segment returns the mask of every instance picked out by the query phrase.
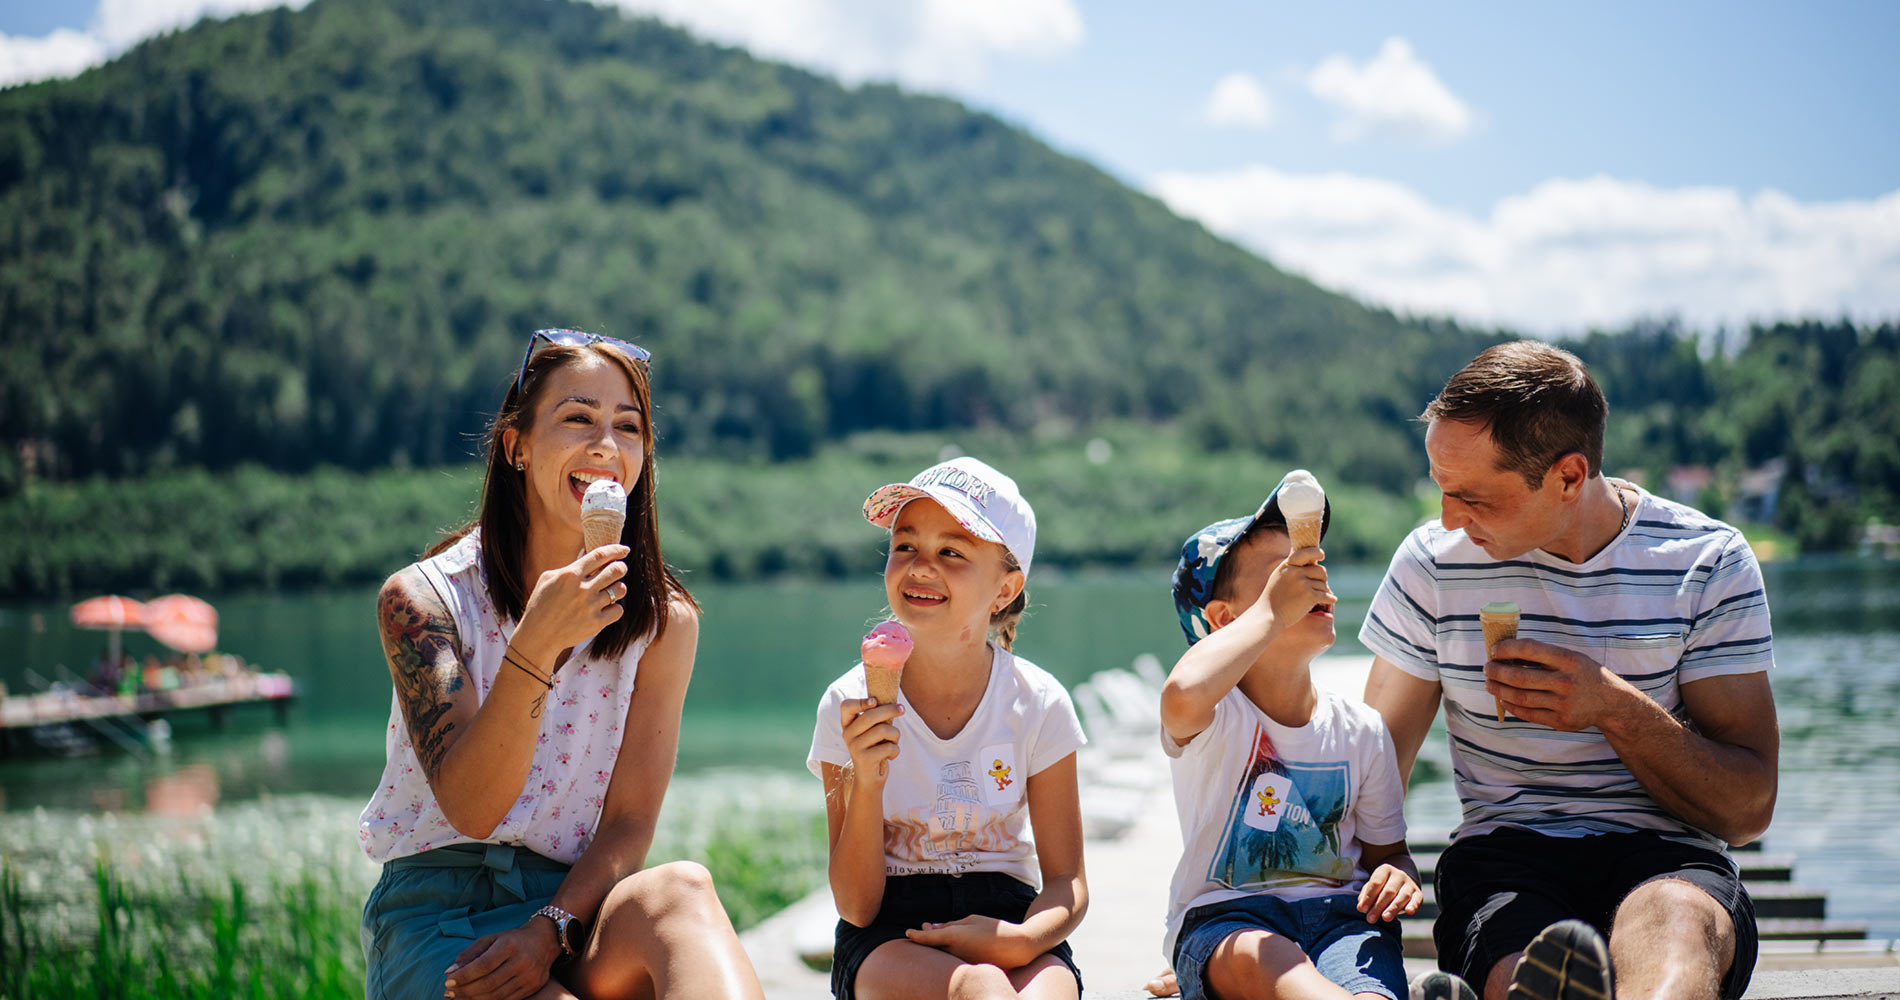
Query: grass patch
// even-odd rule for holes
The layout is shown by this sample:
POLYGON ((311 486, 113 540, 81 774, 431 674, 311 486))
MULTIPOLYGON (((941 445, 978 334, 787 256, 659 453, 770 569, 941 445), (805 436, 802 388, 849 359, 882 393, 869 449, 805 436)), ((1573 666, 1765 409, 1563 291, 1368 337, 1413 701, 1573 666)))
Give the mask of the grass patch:
MULTIPOLYGON (((361 998, 364 988, 364 962, 359 941, 360 910, 380 871, 357 848, 354 826, 361 802, 333 797, 296 796, 235 805, 192 820, 43 811, 0 816, 0 996, 10 1000, 80 996, 110 998, 361 998)), ((649 862, 691 858, 709 867, 736 926, 745 929, 823 883, 826 851, 822 805, 815 782, 784 774, 723 774, 676 779, 670 791, 649 862)))

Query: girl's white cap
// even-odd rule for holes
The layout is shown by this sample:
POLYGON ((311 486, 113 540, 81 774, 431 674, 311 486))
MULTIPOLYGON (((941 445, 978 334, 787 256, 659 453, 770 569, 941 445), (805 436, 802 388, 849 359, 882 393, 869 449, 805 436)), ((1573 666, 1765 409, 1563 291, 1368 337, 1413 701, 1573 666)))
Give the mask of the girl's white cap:
POLYGON ((905 503, 924 497, 937 502, 964 528, 978 538, 1001 544, 1014 556, 1025 575, 1031 567, 1036 535, 1035 514, 1011 478, 975 458, 961 457, 928 468, 906 483, 889 484, 873 492, 862 505, 865 518, 875 525, 889 531, 905 503))

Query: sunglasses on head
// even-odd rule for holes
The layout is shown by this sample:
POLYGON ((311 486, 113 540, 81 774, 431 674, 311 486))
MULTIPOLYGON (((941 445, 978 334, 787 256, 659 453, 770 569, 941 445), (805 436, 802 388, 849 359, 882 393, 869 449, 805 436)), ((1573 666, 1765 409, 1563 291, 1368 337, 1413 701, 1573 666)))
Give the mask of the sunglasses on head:
POLYGON ((528 366, 536 350, 537 342, 544 340, 551 345, 578 347, 599 343, 605 343, 623 352, 636 362, 644 364, 650 362, 651 352, 644 348, 622 339, 567 328, 536 329, 531 335, 513 389, 519 391, 525 379, 528 366))

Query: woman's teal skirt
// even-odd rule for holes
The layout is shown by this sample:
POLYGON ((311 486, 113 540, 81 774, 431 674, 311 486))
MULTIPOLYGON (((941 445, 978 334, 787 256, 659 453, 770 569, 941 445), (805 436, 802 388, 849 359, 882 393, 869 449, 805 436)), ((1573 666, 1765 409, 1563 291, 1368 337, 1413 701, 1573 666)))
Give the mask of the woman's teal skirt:
POLYGON ((367 965, 367 1000, 409 1000, 442 996, 446 972, 459 953, 480 937, 518 927, 552 899, 570 867, 522 848, 492 844, 458 844, 388 861, 365 906, 361 934, 367 965))

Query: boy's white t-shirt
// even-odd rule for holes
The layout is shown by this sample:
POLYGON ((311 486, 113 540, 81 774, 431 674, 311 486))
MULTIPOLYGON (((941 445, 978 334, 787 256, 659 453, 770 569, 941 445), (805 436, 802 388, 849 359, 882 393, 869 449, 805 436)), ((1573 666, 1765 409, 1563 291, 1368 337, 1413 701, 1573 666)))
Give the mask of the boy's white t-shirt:
MULTIPOLYGON (((900 691, 899 700, 906 711, 896 719, 900 750, 883 789, 886 875, 1004 872, 1035 888, 1041 885, 1032 834, 1025 826, 1027 779, 1075 752, 1086 741, 1068 692, 1050 674, 994 644, 989 682, 974 715, 954 737, 941 740, 923 723, 900 691)), ((851 760, 843 739, 840 712, 842 701, 868 697, 861 664, 831 683, 819 705, 807 767, 822 778, 821 763, 847 767, 851 760)))
POLYGON ((1403 789, 1388 731, 1376 710, 1320 687, 1314 716, 1306 725, 1292 728, 1275 723, 1236 687, 1217 704, 1211 726, 1182 747, 1162 728, 1160 738, 1171 764, 1175 800, 1184 848, 1172 882, 1163 951, 1171 959, 1185 913, 1195 907, 1256 893, 1289 900, 1359 892, 1369 874, 1360 864, 1360 843, 1387 844, 1404 840, 1403 789))

